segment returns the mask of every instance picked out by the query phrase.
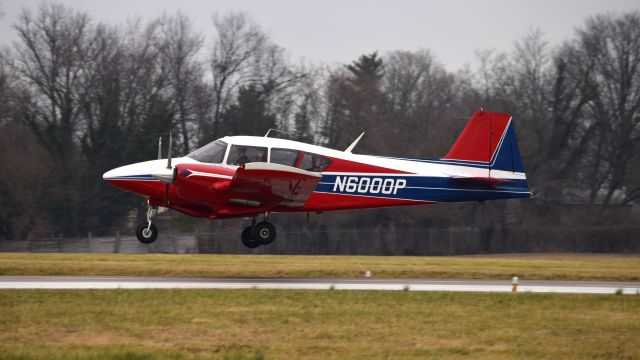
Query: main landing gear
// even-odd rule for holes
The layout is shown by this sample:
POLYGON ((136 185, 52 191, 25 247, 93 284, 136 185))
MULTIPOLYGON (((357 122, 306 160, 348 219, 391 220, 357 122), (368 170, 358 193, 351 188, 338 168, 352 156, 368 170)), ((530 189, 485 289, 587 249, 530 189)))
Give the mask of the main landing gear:
POLYGON ((242 233, 241 238, 243 244, 248 248, 252 249, 262 245, 267 245, 271 243, 275 240, 276 236, 276 229, 271 223, 267 221, 267 214, 265 214, 265 219, 261 222, 256 224, 256 218, 254 217, 252 221, 252 225, 245 228, 242 233))
MULTIPOLYGON (((248 248, 252 249, 262 245, 267 245, 272 243, 276 237, 276 230, 273 224, 267 221, 268 214, 265 214, 264 221, 257 223, 255 216, 252 220, 252 225, 245 228, 242 233, 241 238, 242 243, 248 248)), ((150 244, 154 242, 159 234, 157 228, 152 222, 153 218, 157 213, 157 206, 149 206, 147 210, 147 220, 143 222, 137 227, 136 236, 141 243, 150 244)))
POLYGON ((158 235, 158 231, 156 227, 152 222, 153 217, 157 214, 157 207, 149 205, 147 211, 147 220, 139 225, 136 231, 136 235, 139 241, 145 244, 149 244, 155 241, 158 235))

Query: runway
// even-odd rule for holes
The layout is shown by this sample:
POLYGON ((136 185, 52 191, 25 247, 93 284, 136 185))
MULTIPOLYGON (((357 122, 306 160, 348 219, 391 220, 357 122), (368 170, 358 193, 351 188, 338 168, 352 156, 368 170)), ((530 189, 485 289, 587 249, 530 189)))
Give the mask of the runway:
MULTIPOLYGON (((0 289, 277 289, 308 290, 370 290, 393 291, 442 291, 465 292, 512 292, 511 280, 465 280, 378 278, 206 278, 184 277, 143 277, 121 276, 0 276, 0 289)), ((620 291, 624 294, 640 294, 640 282, 567 281, 531 280, 520 280, 517 292, 594 294, 613 294, 620 291)))

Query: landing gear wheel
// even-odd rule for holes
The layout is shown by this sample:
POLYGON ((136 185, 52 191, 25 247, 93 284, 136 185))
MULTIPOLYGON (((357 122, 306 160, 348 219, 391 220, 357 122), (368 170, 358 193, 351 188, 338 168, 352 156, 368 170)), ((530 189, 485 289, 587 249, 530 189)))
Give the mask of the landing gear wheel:
POLYGON ((139 241, 145 244, 150 244, 156 240, 158 234, 158 230, 154 224, 149 225, 149 222, 143 222, 137 227, 136 235, 139 241))
POLYGON ((261 245, 261 244, 256 237, 252 236, 252 227, 250 226, 243 230, 241 237, 241 240, 244 246, 248 248, 252 249, 256 248, 261 245))
POLYGON ((267 245, 271 243, 275 240, 276 236, 276 230, 274 226, 270 223, 265 221, 255 225, 255 236, 261 245, 267 245))

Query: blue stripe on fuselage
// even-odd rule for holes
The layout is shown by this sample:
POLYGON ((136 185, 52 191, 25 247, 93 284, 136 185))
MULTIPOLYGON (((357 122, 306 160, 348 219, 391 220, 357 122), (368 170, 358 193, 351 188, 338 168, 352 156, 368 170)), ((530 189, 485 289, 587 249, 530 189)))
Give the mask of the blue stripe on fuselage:
POLYGON ((143 174, 139 175, 133 175, 117 176, 107 179, 108 180, 143 180, 154 181, 158 181, 156 178, 149 174, 143 174))
POLYGON ((318 192, 381 197, 397 199, 444 202, 476 201, 515 198, 529 198, 530 194, 526 180, 510 180, 506 183, 494 187, 483 185, 454 183, 449 177, 441 177, 411 176, 380 174, 363 176, 355 174, 336 175, 325 174, 316 188, 318 192))

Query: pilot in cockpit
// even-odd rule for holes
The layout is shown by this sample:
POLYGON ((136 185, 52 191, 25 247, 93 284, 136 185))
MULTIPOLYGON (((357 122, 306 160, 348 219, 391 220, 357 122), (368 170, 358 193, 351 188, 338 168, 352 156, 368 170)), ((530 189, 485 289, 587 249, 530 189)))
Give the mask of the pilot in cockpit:
POLYGON ((267 162, 267 151, 264 149, 259 149, 258 152, 256 160, 258 162, 267 162))
POLYGON ((236 165, 243 165, 251 161, 247 155, 247 148, 243 147, 239 149, 239 155, 236 161, 236 165))

